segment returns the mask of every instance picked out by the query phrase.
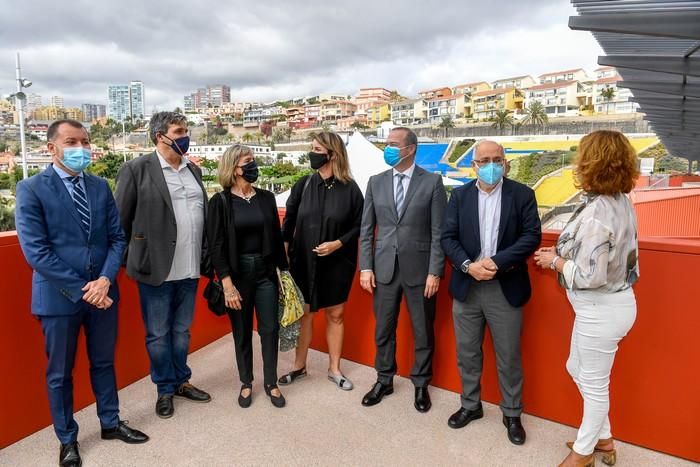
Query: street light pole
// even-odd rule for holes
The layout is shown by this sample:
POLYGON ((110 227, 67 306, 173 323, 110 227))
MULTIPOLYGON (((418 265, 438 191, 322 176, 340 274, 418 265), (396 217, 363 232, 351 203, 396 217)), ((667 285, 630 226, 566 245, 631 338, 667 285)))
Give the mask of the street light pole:
POLYGON ((26 157, 25 124, 24 119, 24 112, 22 99, 23 95, 22 89, 23 87, 23 79, 21 78, 20 57, 19 51, 17 52, 16 59, 17 94, 15 95, 15 99, 18 110, 20 133, 21 155, 23 175, 23 179, 28 178, 28 173, 26 157))
POLYGON ((122 119, 122 127, 123 133, 122 131, 123 139, 123 154, 124 162, 128 161, 127 160, 126 149, 126 138, 125 125, 125 121, 126 120, 122 119))

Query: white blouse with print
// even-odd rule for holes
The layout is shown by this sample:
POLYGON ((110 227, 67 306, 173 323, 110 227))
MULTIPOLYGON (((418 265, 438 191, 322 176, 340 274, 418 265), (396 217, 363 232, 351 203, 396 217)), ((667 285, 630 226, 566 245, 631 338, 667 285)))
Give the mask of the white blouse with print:
POLYGON ((556 253, 566 261, 563 273, 558 275, 560 284, 569 290, 588 289, 597 289, 604 292, 618 292, 629 288, 639 279, 637 228, 636 216, 629 198, 621 193, 613 196, 590 194, 584 195, 582 203, 576 210, 560 235, 556 248, 556 253))

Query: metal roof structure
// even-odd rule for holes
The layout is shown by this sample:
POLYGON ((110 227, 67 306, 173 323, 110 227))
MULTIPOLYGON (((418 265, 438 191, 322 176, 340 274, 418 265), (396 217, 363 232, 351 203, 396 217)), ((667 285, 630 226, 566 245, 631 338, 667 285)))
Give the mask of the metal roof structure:
POLYGON ((569 27, 574 30, 590 31, 607 55, 598 58, 599 65, 615 67, 623 80, 618 82, 616 86, 629 89, 633 95, 630 100, 638 103, 641 111, 671 155, 689 159, 689 169, 693 161, 700 161, 700 0, 571 0, 580 15, 569 17, 569 27))

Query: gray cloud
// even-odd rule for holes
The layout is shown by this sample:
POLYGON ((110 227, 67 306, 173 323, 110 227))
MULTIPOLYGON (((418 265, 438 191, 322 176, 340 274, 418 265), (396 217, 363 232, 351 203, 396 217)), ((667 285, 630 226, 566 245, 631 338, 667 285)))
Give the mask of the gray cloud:
POLYGON ((423 88, 519 74, 539 73, 552 69, 594 65, 599 49, 588 33, 573 33, 566 28, 568 16, 575 13, 566 0, 492 1, 316 1, 218 2, 211 0, 196 2, 135 1, 109 2, 75 1, 68 6, 59 2, 40 1, 19 3, 11 0, 0 0, 0 95, 14 90, 14 52, 21 51, 24 73, 36 83, 32 90, 44 96, 63 95, 67 103, 105 102, 108 84, 140 80, 144 81, 148 107, 170 108, 181 104, 183 95, 212 82, 231 85, 233 100, 269 100, 327 91, 353 93, 361 86, 381 86, 411 94, 423 88))

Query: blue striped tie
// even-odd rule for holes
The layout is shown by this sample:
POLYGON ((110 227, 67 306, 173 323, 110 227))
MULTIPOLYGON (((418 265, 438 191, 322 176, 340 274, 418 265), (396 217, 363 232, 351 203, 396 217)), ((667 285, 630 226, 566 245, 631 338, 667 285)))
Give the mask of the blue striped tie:
POLYGON ((395 175, 398 181, 396 188, 396 198, 395 200, 397 213, 400 217, 402 210, 404 199, 404 193, 403 180, 406 175, 400 173, 395 175))
POLYGON ((71 178, 71 182, 73 183, 73 199, 75 207, 79 215, 81 223, 85 231, 89 233, 90 227, 90 217, 88 204, 85 192, 79 183, 80 179, 79 175, 71 178))

